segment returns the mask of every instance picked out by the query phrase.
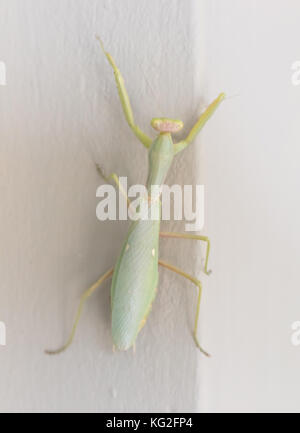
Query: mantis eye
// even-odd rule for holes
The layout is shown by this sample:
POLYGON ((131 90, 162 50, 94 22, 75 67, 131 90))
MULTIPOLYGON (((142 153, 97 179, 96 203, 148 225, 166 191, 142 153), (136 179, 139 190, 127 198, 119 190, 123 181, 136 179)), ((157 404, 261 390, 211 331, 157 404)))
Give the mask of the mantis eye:
POLYGON ((161 133, 176 133, 183 129, 184 125, 182 121, 178 120, 171 119, 165 118, 156 118, 152 120, 151 124, 154 129, 161 133))

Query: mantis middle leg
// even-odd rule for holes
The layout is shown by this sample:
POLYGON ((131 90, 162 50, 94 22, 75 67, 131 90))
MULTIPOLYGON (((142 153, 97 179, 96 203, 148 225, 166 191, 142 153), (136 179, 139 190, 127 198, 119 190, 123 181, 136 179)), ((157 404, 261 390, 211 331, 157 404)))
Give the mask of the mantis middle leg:
POLYGON ((109 184, 112 179, 127 202, 127 206, 129 207, 131 203, 124 188, 119 179, 118 175, 114 173, 111 174, 107 177, 103 172, 100 166, 101 165, 96 164, 96 168, 98 173, 103 180, 107 183, 109 184))
POLYGON ((202 284, 199 280, 188 274, 176 267, 165 262, 161 260, 159 260, 159 265, 169 270, 174 272, 179 275, 182 276, 192 282, 197 286, 199 290, 196 315, 195 324, 193 336, 196 344, 199 349, 205 356, 210 357, 210 356, 201 346, 198 339, 198 327, 199 323, 200 309, 202 293, 202 284))
POLYGON ((70 336, 66 344, 61 348, 55 351, 46 351, 46 354, 51 355, 56 355, 61 353, 67 349, 72 343, 74 339, 76 331, 82 312, 84 305, 88 298, 92 296, 92 295, 98 287, 99 287, 107 280, 113 275, 114 269, 111 269, 106 273, 94 284, 82 295, 79 307, 77 313, 74 325, 70 336))
POLYGON ((207 244, 206 251, 206 255, 204 271, 206 275, 209 275, 213 272, 210 270, 208 270, 208 265, 210 250, 210 241, 208 237, 189 234, 176 233, 170 232, 161 232, 159 237, 166 238, 186 239, 202 241, 206 243, 207 244))

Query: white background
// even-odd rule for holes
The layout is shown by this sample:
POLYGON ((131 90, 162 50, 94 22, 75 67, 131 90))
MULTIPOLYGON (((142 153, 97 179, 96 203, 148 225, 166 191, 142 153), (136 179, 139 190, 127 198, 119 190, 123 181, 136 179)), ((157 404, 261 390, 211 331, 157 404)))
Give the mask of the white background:
MULTIPOLYGON (((291 324, 300 318, 299 244, 300 240, 299 174, 300 140, 299 124, 300 88, 291 84, 291 64, 300 59, 299 44, 300 3, 296 0, 198 0, 51 0, 0 0, 1 23, 0 38, 0 59, 7 65, 7 87, 0 86, 1 212, 0 240, 0 319, 7 325, 7 347, 0 347, 0 411, 42 411, 161 411, 299 411, 300 349, 291 345, 291 324), (177 157, 168 183, 190 184, 204 183, 206 187, 206 226, 204 231, 212 240, 211 266, 215 272, 210 279, 203 277, 204 297, 201 319, 201 341, 214 356, 208 361, 196 351, 190 334, 195 310, 196 292, 191 284, 165 271, 161 272, 159 295, 148 323, 138 341, 137 353, 113 354, 110 331, 109 284, 102 288, 86 306, 74 344, 67 353, 55 358, 45 356, 43 350, 61 345, 68 335, 81 293, 115 262, 128 223, 101 223, 96 220, 96 190, 101 182, 95 170, 96 161, 108 171, 128 176, 131 183, 145 182, 148 155, 128 128, 122 116, 111 71, 95 40, 95 33, 101 34, 107 48, 115 57, 126 79, 138 123, 151 135, 150 118, 164 115, 183 119, 189 128, 206 104, 222 90, 230 96, 192 147, 177 157)), ((201 248, 190 241, 163 241, 161 257, 200 277, 201 248)), ((173 230, 182 230, 183 226, 171 224, 164 227, 173 230)))

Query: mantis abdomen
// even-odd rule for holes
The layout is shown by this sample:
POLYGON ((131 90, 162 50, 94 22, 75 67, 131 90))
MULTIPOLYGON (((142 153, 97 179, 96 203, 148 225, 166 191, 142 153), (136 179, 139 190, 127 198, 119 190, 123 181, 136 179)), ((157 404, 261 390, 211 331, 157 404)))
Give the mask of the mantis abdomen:
MULTIPOLYGON (((116 265, 111 288, 112 306, 112 332, 114 345, 120 350, 127 350, 134 345, 136 338, 146 322, 146 320, 156 296, 158 284, 158 258, 160 221, 146 221, 140 220, 132 224, 116 265)), ((159 202, 156 206, 160 206, 159 202)))

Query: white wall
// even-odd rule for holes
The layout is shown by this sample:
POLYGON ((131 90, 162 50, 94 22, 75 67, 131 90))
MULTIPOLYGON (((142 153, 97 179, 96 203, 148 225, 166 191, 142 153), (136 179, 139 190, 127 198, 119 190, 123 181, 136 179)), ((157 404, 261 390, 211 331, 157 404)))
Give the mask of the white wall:
POLYGON ((211 128, 207 129, 202 136, 204 150, 201 162, 203 167, 207 194, 207 229, 213 240, 212 266, 216 272, 208 285, 202 318, 206 340, 214 355, 213 361, 203 363, 201 395, 202 409, 210 411, 253 411, 300 410, 298 391, 300 383, 300 349, 291 345, 291 324, 300 318, 300 284, 299 269, 300 221, 299 188, 300 131, 299 126, 300 88, 291 85, 291 64, 300 59, 299 42, 300 3, 292 0, 285 4, 280 0, 270 1, 207 0, 205 17, 206 29, 206 90, 209 94, 217 87, 224 88, 228 94, 239 96, 229 100, 211 128))
MULTIPOLYGON (((51 0, 1 0, 1 21, 0 53, 7 66, 7 87, 1 87, 1 192, 2 204, 0 261, 1 265, 1 292, 0 317, 7 325, 7 348, 1 348, 0 410, 5 411, 187 411, 198 408, 197 367, 200 357, 194 347, 190 332, 197 293, 190 284, 166 272, 162 272, 159 295, 152 315, 138 342, 137 354, 113 354, 110 326, 109 285, 99 291, 86 307, 74 345, 66 354, 56 358, 45 357, 43 350, 62 344, 68 335, 81 293, 115 262, 128 224, 100 223, 96 218, 96 189, 101 183, 93 163, 98 162, 109 172, 113 170, 120 175, 128 175, 131 183, 145 182, 148 154, 131 132, 123 119, 111 70, 95 39, 95 33, 100 34, 120 66, 127 82, 138 123, 151 134, 150 121, 152 117, 164 115, 189 119, 188 127, 199 112, 200 91, 195 91, 194 75, 195 65, 193 26, 190 26, 194 1, 187 5, 180 1, 148 1, 51 0)), ((162 257, 195 271, 194 252, 189 244, 164 241, 162 257)), ((195 147, 176 162, 171 181, 195 183, 195 147)))
MULTIPOLYGON (((298 121, 300 89, 291 85, 291 64, 300 57, 298 42, 299 2, 290 0, 288 9, 282 1, 230 0, 119 0, 0 0, 2 22, 0 33, 0 59, 7 65, 7 87, 0 87, 1 126, 0 131, 1 160, 0 293, 0 318, 7 326, 7 347, 1 347, 0 411, 226 411, 299 410, 297 399, 300 350, 290 344, 291 323, 300 319, 299 268, 299 237, 298 175, 299 145, 298 121), (128 176, 131 183, 144 181, 148 157, 123 120, 111 72, 94 38, 95 33, 100 34, 117 61, 125 77, 139 124, 150 134, 150 118, 162 115, 182 118, 190 126, 206 103, 223 90, 238 97, 228 99, 195 145, 177 158, 169 183, 206 183, 206 232, 211 236, 213 277, 204 279, 204 300, 201 319, 203 344, 214 354, 211 360, 203 359, 195 349, 190 335, 196 298, 193 286, 167 272, 162 272, 159 295, 149 321, 138 342, 137 353, 113 354, 111 348, 109 301, 109 285, 98 292, 86 307, 74 345, 66 354, 56 358, 45 357, 43 350, 63 343, 69 332, 80 294, 104 271, 114 263, 128 224, 98 222, 95 217, 96 200, 95 193, 100 182, 94 168, 95 160, 109 171, 128 176)), ((199 247, 186 242, 164 241, 162 257, 199 276, 199 247)), ((172 223, 168 228, 183 230, 172 223)))

